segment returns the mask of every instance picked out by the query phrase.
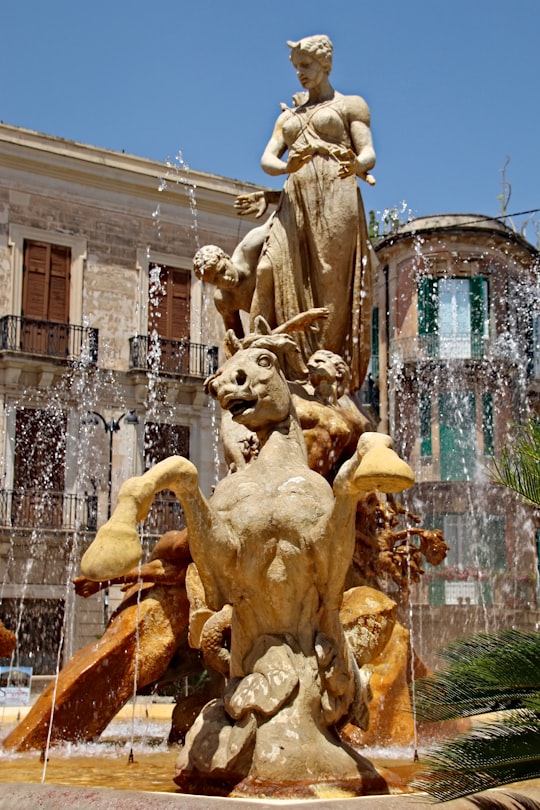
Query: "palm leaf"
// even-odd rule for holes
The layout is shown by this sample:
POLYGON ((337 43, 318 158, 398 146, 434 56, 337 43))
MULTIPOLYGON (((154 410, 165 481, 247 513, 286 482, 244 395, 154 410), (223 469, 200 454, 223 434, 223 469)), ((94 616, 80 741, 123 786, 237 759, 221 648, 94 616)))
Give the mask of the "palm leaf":
POLYGON ((429 722, 467 717, 488 712, 518 708, 526 705, 526 701, 540 699, 540 634, 510 630, 491 635, 480 634, 455 642, 447 648, 441 654, 447 665, 443 670, 418 682, 415 687, 417 715, 421 721, 429 722))
POLYGON ((499 460, 494 460, 495 468, 495 477, 497 481, 515 492, 532 505, 540 506, 540 420, 532 419, 524 425, 518 425, 514 427, 510 445, 504 449, 499 460))
POLYGON ((510 714, 501 722, 479 727, 472 732, 458 737, 435 748, 422 762, 424 770, 413 785, 414 789, 425 791, 438 800, 445 801, 513 782, 540 777, 540 715, 521 709, 510 714))

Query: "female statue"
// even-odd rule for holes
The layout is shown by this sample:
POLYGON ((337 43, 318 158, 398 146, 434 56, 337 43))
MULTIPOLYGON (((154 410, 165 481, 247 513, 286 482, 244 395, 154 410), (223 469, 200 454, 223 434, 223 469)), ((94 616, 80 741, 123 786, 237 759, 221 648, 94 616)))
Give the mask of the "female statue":
POLYGON ((319 35, 288 43, 292 61, 304 90, 293 109, 285 108, 279 116, 261 162, 263 169, 270 175, 288 174, 277 210, 269 225, 268 234, 257 269, 256 287, 251 311, 252 321, 259 313, 274 327, 302 312, 317 307, 328 307, 329 317, 298 338, 305 361, 318 349, 325 348, 342 356, 352 369, 351 390, 357 390, 364 378, 369 360, 373 255, 368 239, 364 211, 356 177, 375 182, 367 172, 374 166, 375 158, 371 137, 369 108, 361 97, 344 95, 334 90, 329 81, 333 45, 327 36, 319 35))

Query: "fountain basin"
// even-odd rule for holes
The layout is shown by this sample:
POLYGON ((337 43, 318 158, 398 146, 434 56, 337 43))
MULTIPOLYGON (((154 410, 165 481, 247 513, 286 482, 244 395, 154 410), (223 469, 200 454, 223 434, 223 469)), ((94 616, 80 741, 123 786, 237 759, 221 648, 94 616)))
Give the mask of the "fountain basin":
MULTIPOLYGON (((0 810, 11 810, 16 807, 20 810, 34 810, 38 807, 48 810, 67 810, 76 807, 80 810, 87 808, 94 810, 160 810, 164 808, 175 808, 181 810, 223 809, 236 810, 252 808, 256 810, 273 810, 277 807, 285 809, 302 807, 318 810, 433 810, 434 803, 416 794, 359 797, 351 799, 332 798, 303 800, 276 800, 242 799, 215 797, 113 790, 101 788, 69 787, 62 785, 50 785, 19 783, 5 783, 0 798, 0 810)), ((535 806, 540 799, 540 781, 535 781, 501 789, 496 789, 475 795, 490 803, 485 805, 510 810, 535 806)), ((444 803, 445 810, 472 810, 479 807, 473 796, 444 803)))

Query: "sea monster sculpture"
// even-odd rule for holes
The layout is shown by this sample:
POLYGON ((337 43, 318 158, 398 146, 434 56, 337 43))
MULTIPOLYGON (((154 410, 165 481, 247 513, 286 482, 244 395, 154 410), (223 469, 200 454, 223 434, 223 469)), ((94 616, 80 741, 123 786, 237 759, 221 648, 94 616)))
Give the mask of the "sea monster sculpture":
POLYGON ((192 557, 197 567, 209 608, 217 612, 227 605, 232 607, 230 674, 223 699, 210 702, 194 722, 178 760, 176 781, 182 786, 219 779, 250 793, 262 784, 309 784, 331 780, 349 783, 354 793, 385 792, 384 781, 366 761, 341 744, 333 727, 349 717, 365 725, 366 681, 353 660, 339 617, 345 579, 354 552, 356 504, 364 491, 378 487, 381 491, 397 492, 413 484, 412 470, 390 450, 391 439, 379 434, 364 434, 353 457, 343 464, 331 487, 325 479, 308 468, 305 444, 283 368, 298 347, 288 334, 273 334, 261 319, 259 333, 246 339, 247 348, 239 348, 207 382, 207 390, 235 420, 257 434, 260 452, 250 464, 221 480, 209 500, 199 490, 197 468, 182 456, 164 460, 142 476, 123 483, 115 511, 82 558, 81 571, 88 578, 102 580, 120 576, 138 562, 141 551, 135 524, 146 515, 156 494, 164 488, 173 490, 184 508, 192 557))

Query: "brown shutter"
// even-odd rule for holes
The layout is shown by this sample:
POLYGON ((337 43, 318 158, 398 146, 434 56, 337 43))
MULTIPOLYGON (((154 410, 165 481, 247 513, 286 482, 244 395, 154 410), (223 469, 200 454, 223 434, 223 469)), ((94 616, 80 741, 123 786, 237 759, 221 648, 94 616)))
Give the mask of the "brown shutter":
POLYGON ((27 318, 34 318, 40 320, 48 320, 61 323, 67 323, 69 319, 69 283, 71 256, 70 248, 38 242, 26 241, 24 254, 22 315, 27 318))
POLYGON ((69 323, 69 274, 71 259, 71 252, 68 247, 51 245, 49 297, 47 320, 63 323, 69 323))
POLYGON ((162 291, 157 302, 151 305, 149 313, 149 327, 151 331, 154 327, 161 338, 172 340, 189 339, 190 309, 190 274, 186 271, 162 266, 160 274, 162 291))
POLYGON ((24 253, 23 286, 22 315, 25 317, 45 320, 47 309, 47 294, 49 275, 49 246, 45 244, 26 241, 24 253))
POLYGON ((176 340, 185 339, 189 340, 190 328, 190 277, 188 273, 177 270, 171 270, 169 277, 169 305, 170 319, 169 323, 170 337, 176 340))
POLYGON ((151 296, 149 311, 149 331, 155 329, 160 337, 164 338, 168 338, 167 329, 167 291, 168 287, 167 283, 168 273, 167 268, 160 267, 160 287, 159 292, 151 296))

